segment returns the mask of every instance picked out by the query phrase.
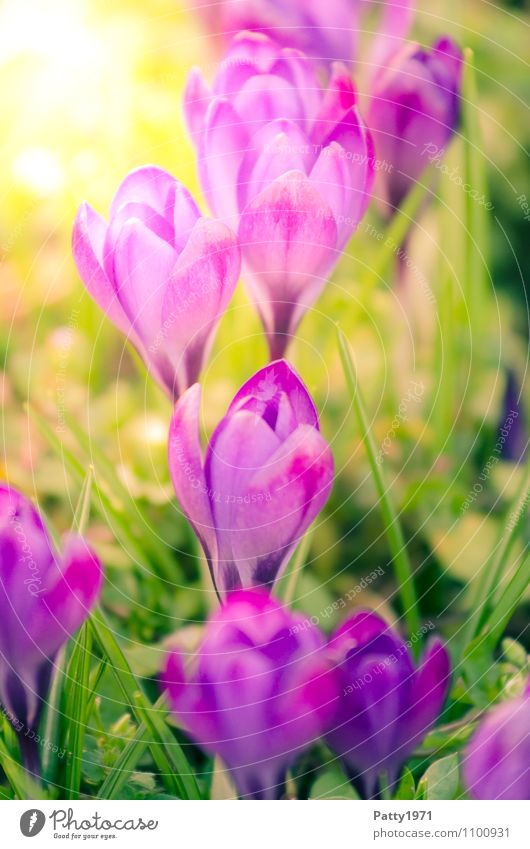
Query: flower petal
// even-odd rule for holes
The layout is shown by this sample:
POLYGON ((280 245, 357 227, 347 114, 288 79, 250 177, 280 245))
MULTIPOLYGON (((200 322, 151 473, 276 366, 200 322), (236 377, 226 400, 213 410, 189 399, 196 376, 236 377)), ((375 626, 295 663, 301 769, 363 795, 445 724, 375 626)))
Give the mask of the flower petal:
POLYGON ((203 469, 199 436, 200 384, 195 384, 184 393, 175 406, 170 424, 168 450, 169 470, 177 498, 184 513, 193 527, 202 545, 209 563, 216 559, 217 547, 209 496, 203 469))
POLYGON ((252 477, 234 514, 235 522, 232 538, 232 549, 243 587, 256 586, 270 587, 280 574, 295 546, 328 499, 333 481, 333 461, 328 445, 318 431, 308 425, 302 425, 282 443, 278 449, 252 477))
MULTIPOLYGON (((248 400, 252 399, 265 405, 285 394, 294 413, 297 424, 307 424, 319 429, 318 413, 313 401, 297 372, 285 359, 272 362, 254 374, 240 389, 234 397, 228 409, 227 414, 239 409, 244 405, 248 409, 248 400)), ((254 406, 253 411, 259 411, 254 406)))
POLYGON ((185 118, 189 133, 196 142, 204 128, 205 118, 208 105, 212 95, 210 90, 205 81, 198 67, 193 67, 188 74, 183 95, 183 109, 185 118))
POLYGON ((411 750, 424 736, 440 714, 449 688, 451 669, 450 657, 443 643, 438 638, 434 638, 428 642, 420 667, 417 671, 414 682, 410 712, 406 717, 407 735, 407 747, 411 750))
POLYGON ((103 252, 107 226, 103 220, 87 203, 80 205, 74 224, 72 246, 73 256, 80 276, 87 290, 93 299, 114 324, 126 335, 131 335, 130 322, 121 305, 114 287, 103 269, 104 256, 103 252))
POLYGON ((103 580, 103 572, 99 560, 91 548, 82 537, 72 534, 66 538, 63 554, 57 565, 57 578, 54 584, 39 600, 42 604, 41 616, 48 622, 48 627, 40 628, 41 634, 40 647, 46 654, 50 655, 77 630, 87 618, 100 594, 103 580))
POLYGON ((316 300, 332 267, 339 257, 336 247, 337 241, 337 228, 331 209, 310 181, 301 172, 290 172, 275 181, 252 201, 242 215, 238 233, 245 263, 248 270, 246 281, 251 294, 261 314, 269 339, 292 334, 306 309, 316 300))
POLYGON ((110 210, 110 219, 116 215, 123 204, 130 203, 142 203, 150 207, 163 217, 172 223, 173 199, 176 181, 172 175, 163 169, 156 166, 149 165, 138 168, 129 173, 121 183, 113 199, 110 210))
POLYGON ((237 203, 237 189, 239 178, 239 171, 243 157, 249 143, 248 133, 230 102, 224 99, 214 98, 207 109, 205 128, 200 140, 198 166, 201 185, 210 207, 216 215, 235 228, 239 213, 237 203))
POLYGON ((235 235, 223 222, 202 218, 196 222, 189 239, 168 278, 163 295, 162 311, 163 347, 173 364, 181 391, 193 383, 199 376, 216 328, 232 296, 238 281, 240 266, 240 252, 235 235))
POLYGON ((122 227, 115 249, 115 273, 119 299, 133 326, 146 347, 152 346, 160 330, 162 318, 162 306, 168 277, 177 258, 176 252, 169 244, 157 236, 139 220, 131 219, 122 227))
MULTIPOLYGON (((234 553, 235 532, 237 521, 238 504, 243 502, 249 480, 278 448, 281 441, 261 417, 250 412, 242 410, 224 418, 212 436, 209 444, 205 465, 206 482, 210 495, 218 543, 218 556, 213 573, 215 584, 222 595, 241 586, 250 586, 241 581, 240 566, 234 553)), ((263 504, 265 497, 263 492, 259 501, 263 504)))

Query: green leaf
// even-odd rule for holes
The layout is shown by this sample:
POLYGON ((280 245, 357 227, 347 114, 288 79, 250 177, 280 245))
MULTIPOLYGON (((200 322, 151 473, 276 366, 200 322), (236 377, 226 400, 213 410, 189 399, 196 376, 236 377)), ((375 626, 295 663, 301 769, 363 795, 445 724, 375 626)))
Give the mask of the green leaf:
POLYGON ((287 567, 287 569, 278 582, 275 591, 275 595, 288 605, 293 602, 299 577, 308 556, 315 528, 315 526, 311 526, 305 533, 287 567))
MULTIPOLYGON (((377 461, 377 450, 369 426, 349 345, 341 329, 337 326, 338 341, 341 360, 358 426, 367 454, 378 497, 386 534, 393 561, 404 616, 407 623, 410 635, 419 635, 420 624, 417 600, 413 577, 413 572, 398 514, 392 499, 390 489, 385 479, 382 468, 377 461)), ((421 641, 417 640, 412 649, 415 653, 419 652, 421 641)))
POLYGON ((437 761, 430 765, 420 780, 416 798, 423 800, 453 800, 457 794, 459 785, 459 763, 457 754, 452 754, 437 761))
POLYGON ((495 605, 485 625, 486 638, 492 648, 496 646, 502 635, 505 628, 512 616, 530 582, 530 555, 526 552, 520 565, 495 605))
POLYGON ((309 799, 342 799, 357 800, 360 798, 346 776, 339 767, 333 767, 327 769, 318 776, 311 789, 309 799))
POLYGON ((500 537, 489 557, 475 584, 471 589, 470 614, 465 626, 462 642, 464 646, 475 637, 485 620, 486 614, 492 607, 492 601, 495 595, 502 577, 509 565, 509 559, 515 542, 520 534, 524 517, 526 516, 530 499, 530 462, 527 462, 520 486, 513 501, 508 508, 500 537))
POLYGON ((150 561, 164 579, 173 584, 175 579, 175 565, 171 553, 158 537, 149 519, 139 504, 131 495, 129 491, 119 478, 114 465, 94 440, 91 440, 79 423, 71 416, 65 412, 64 421, 70 432, 75 438, 83 451, 93 464, 99 480, 105 484, 110 494, 114 496, 114 501, 121 505, 121 511, 116 505, 115 510, 125 516, 137 515, 143 532, 142 543, 149 556, 150 561))
POLYGON ((86 622, 80 632, 73 650, 68 670, 68 695, 65 714, 65 720, 68 724, 67 728, 68 750, 66 767, 65 794, 67 799, 79 799, 83 753, 83 748, 87 718, 87 707, 89 699, 89 681, 92 640, 90 627, 86 622))
POLYGON ((15 759, 2 740, 0 738, 0 764, 4 772, 7 777, 13 791, 19 800, 40 799, 46 799, 47 797, 43 789, 21 765, 15 759))
MULTIPOLYGON (((98 791, 98 799, 113 799, 118 798, 124 786, 130 778, 147 748, 151 732, 146 723, 142 722, 139 726, 133 738, 128 742, 105 779, 98 791)), ((160 696, 153 706, 155 708, 161 707, 164 702, 164 696, 160 696)))
POLYGON ((43 750, 41 760, 41 773, 43 781, 48 785, 55 785, 57 777, 63 759, 58 757, 63 747, 64 728, 62 722, 62 706, 66 677, 66 671, 70 658, 69 645, 62 647, 55 661, 49 694, 44 707, 41 729, 41 737, 48 742, 43 750), (52 750, 57 747, 57 752, 52 750))
POLYGON ((526 670, 529 660, 529 658, 525 649, 519 642, 511 638, 505 638, 502 642, 501 646, 504 658, 516 667, 522 670, 526 670))
POLYGON ((394 797, 397 800, 415 800, 415 782, 411 771, 406 767, 404 767, 401 779, 394 797))
POLYGON ((110 667, 125 698, 133 712, 139 725, 145 724, 149 731, 149 747, 154 760, 169 791, 186 799, 200 799, 200 792, 192 771, 181 747, 168 727, 160 716, 161 707, 154 707, 146 697, 140 683, 132 671, 122 650, 113 635, 101 611, 97 609, 92 615, 89 621, 99 645, 108 658, 110 667))
MULTIPOLYGON (((486 207, 475 198, 470 190, 465 197, 466 260, 465 271, 467 307, 471 325, 471 344, 479 339, 478 334, 483 334, 482 309, 486 293, 486 285, 488 281, 488 224, 486 207)), ((464 51, 465 60, 462 78, 462 130, 464 141, 464 182, 480 196, 487 197, 486 175, 483 148, 479 124, 478 103, 473 51, 467 47, 464 51)))
MULTIPOLYGON (((98 486, 96 481, 92 489, 93 495, 93 504, 102 519, 108 526, 129 556, 139 564, 143 564, 146 560, 145 553, 136 539, 131 533, 128 520, 121 514, 112 501, 98 486)), ((29 412, 36 423, 41 433, 50 446, 80 484, 84 483, 85 473, 83 466, 69 449, 61 442, 44 417, 32 407, 28 406, 29 412)))
POLYGON ((496 694, 498 675, 498 670, 494 663, 491 649, 483 635, 479 635, 466 647, 461 664, 462 675, 467 687, 468 693, 475 704, 482 706, 489 704, 496 694))

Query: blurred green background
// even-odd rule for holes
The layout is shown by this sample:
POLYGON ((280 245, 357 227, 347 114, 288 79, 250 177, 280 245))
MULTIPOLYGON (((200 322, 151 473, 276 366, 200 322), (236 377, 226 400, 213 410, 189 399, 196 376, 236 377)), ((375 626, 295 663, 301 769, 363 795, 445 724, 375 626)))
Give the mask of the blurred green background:
MULTIPOLYGON (((182 624, 204 617, 206 604, 195 541, 173 498, 165 457, 170 403, 147 378, 141 364, 85 293, 70 255, 71 226, 78 204, 85 199, 105 215, 118 183, 131 168, 151 162, 166 168, 198 194, 194 154, 183 124, 180 99, 187 70, 195 63, 212 70, 217 56, 195 17, 174 0, 42 0, 5 0, 0 5, 0 103, 4 126, 1 156, 0 246, 2 378, 2 476, 37 500, 60 533, 69 527, 86 467, 95 465, 96 495, 89 535, 105 562, 107 577, 104 601, 142 670, 152 672, 157 666, 144 644, 168 638, 182 624)), ((528 417, 527 388, 528 319, 526 282, 529 225, 517 197, 530 194, 528 44, 530 17, 524 3, 496 4, 473 0, 444 0, 420 9, 413 35, 426 44, 445 31, 476 53, 480 139, 477 155, 485 159, 492 211, 479 308, 469 316, 464 256, 464 199, 461 192, 443 178, 409 239, 408 250, 420 272, 399 283, 394 263, 374 285, 372 271, 378 262, 378 241, 361 225, 319 303, 304 320, 290 355, 321 409, 323 430, 332 445, 338 474, 333 496, 317 524, 307 567, 297 584, 296 605, 316 614, 381 564, 385 575, 355 598, 355 603, 379 604, 391 616, 399 615, 387 546, 364 451, 353 421, 335 343, 334 322, 339 319, 352 344, 376 443, 394 431, 384 458, 384 467, 404 523, 417 576, 423 614, 450 636, 465 616, 467 582, 477 574, 499 532, 499 518, 519 484, 520 470, 512 459, 496 462, 483 490, 469 508, 462 508, 496 443, 509 371, 522 395, 519 422, 528 417), (393 429, 395 413, 413 383, 422 387, 419 400, 408 402, 405 419, 393 429), (427 298, 419 273, 435 296, 427 298)), ((206 434, 215 425, 240 383, 267 360, 259 322, 241 285, 222 323, 204 379, 203 423, 206 434)), ((463 143, 457 134, 447 161, 463 169, 463 143)), ((378 229, 384 227, 374 206, 366 220, 378 229)), ((519 635, 525 610, 511 627, 519 635)), ((321 623, 329 628, 343 609, 321 623)))

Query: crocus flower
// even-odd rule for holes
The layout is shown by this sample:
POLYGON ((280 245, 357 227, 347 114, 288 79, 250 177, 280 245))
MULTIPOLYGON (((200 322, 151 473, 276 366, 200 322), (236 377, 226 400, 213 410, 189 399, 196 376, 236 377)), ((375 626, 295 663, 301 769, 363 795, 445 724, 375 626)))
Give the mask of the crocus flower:
POLYGON ((530 683, 525 693, 496 707, 487 714, 470 741, 463 762, 463 770, 464 782, 472 797, 478 800, 530 800, 530 683))
POLYGON ((435 638, 428 643, 421 663, 416 669, 408 646, 376 613, 362 609, 350 618, 335 632, 329 643, 330 654, 334 658, 341 681, 341 694, 333 729, 328 736, 329 743, 342 759, 349 774, 369 799, 377 793, 379 774, 385 771, 389 784, 393 785, 403 764, 440 714, 448 688, 450 665, 448 654, 441 642, 435 638))
POLYGON ((227 603, 207 623, 203 640, 195 657, 189 660, 177 653, 170 654, 164 678, 169 693, 171 708, 196 742, 209 753, 220 756, 230 771, 241 797, 273 800, 281 795, 287 770, 300 752, 321 736, 330 722, 337 696, 336 678, 323 649, 323 641, 318 629, 263 592, 240 590, 229 596, 227 603))
POLYGON ((462 54, 459 48, 450 38, 445 37, 438 40, 429 50, 421 48, 416 44, 409 44, 396 54, 388 66, 377 74, 373 86, 367 117, 367 123, 372 133, 378 163, 383 162, 386 167, 378 168, 379 182, 378 192, 389 213, 397 208, 430 161, 437 162, 443 157, 445 148, 456 129, 459 121, 462 54))
POLYGON ((47 696, 54 659, 59 649, 84 622, 99 595, 102 581, 102 570, 98 559, 82 537, 72 534, 67 537, 62 554, 56 551, 40 516, 29 500, 9 486, 1 484, 0 492, 0 702, 11 724, 23 733, 20 739, 23 744, 34 736, 42 706, 47 696))
POLYGON ((250 30, 269 35, 283 45, 298 48, 325 63, 337 60, 349 62, 359 57, 359 34, 364 30, 371 34, 371 50, 379 52, 398 49, 412 22, 414 3, 409 0, 331 0, 235 0, 192 0, 192 4, 200 15, 209 31, 225 43, 240 30, 250 30), (371 20, 375 13, 377 20, 371 20))
POLYGON ((199 439, 200 386, 196 385, 190 388, 176 404, 170 428, 169 443, 169 468, 177 497, 203 546, 217 591, 222 598, 233 589, 261 586, 270 588, 281 573, 300 538, 326 502, 332 485, 333 463, 330 449, 320 433, 316 409, 302 381, 286 361, 275 361, 259 371, 239 390, 212 436, 203 463, 199 439))
POLYGON ((199 154, 199 176, 204 193, 214 213, 238 232, 247 288, 258 309, 267 334, 272 359, 282 355, 303 314, 314 303, 369 202, 373 171, 371 143, 355 107, 355 92, 346 68, 339 64, 334 65, 327 87, 321 86, 313 63, 300 52, 280 47, 267 37, 252 33, 241 33, 233 42, 209 89, 197 68, 190 73, 185 93, 185 115, 199 154))
POLYGON ((73 252, 79 273, 89 293, 111 320, 135 346, 151 372, 170 396, 175 398, 197 379, 206 357, 219 321, 228 304, 237 282, 240 268, 240 255, 235 236, 223 223, 202 217, 193 199, 184 186, 162 169, 150 165, 131 172, 120 185, 111 206, 108 225, 87 203, 80 206, 73 229, 73 252))

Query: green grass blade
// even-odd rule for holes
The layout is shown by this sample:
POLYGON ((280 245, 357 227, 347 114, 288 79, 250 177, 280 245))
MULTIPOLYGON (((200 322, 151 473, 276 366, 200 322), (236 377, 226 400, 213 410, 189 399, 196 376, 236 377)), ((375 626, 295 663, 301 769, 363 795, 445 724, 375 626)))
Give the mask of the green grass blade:
POLYGON ((473 197, 471 191, 465 193, 465 226, 466 230, 465 277, 467 284, 466 294, 472 334, 472 343, 479 338, 478 334, 483 333, 482 310, 487 281, 488 255, 488 223, 486 205, 477 201, 477 197, 487 198, 486 172, 479 123, 477 90, 473 51, 467 47, 464 51, 464 64, 462 80, 462 132, 464 140, 464 183, 473 189, 473 197))
POLYGON ((113 464, 99 447, 95 441, 91 441, 88 435, 77 421, 65 412, 64 422, 86 456, 94 466, 97 473, 98 480, 104 483, 109 491, 122 506, 123 515, 130 515, 136 513, 144 531, 142 542, 154 567, 160 570, 161 577, 173 584, 175 578, 175 564, 170 551, 157 536, 150 522, 138 502, 131 495, 127 488, 120 479, 113 464))
POLYGON ((49 694, 45 704, 41 730, 42 738, 48 742, 43 750, 41 760, 41 773, 43 781, 48 785, 52 785, 56 783, 61 761, 58 755, 63 747, 62 708, 67 669, 71 654, 68 650, 68 646, 64 646, 56 658, 49 694), (53 747, 57 747, 58 751, 54 752, 53 747))
POLYGON ((143 723, 151 730, 149 746, 151 753, 165 783, 171 793, 186 799, 199 799, 200 793, 195 778, 182 749, 166 724, 157 716, 158 710, 154 711, 153 706, 146 697, 140 683, 132 671, 122 650, 113 635, 101 611, 97 609, 89 620, 95 636, 103 652, 107 655, 111 669, 123 694, 126 701, 131 708, 139 725, 143 723))
MULTIPOLYGON (((145 553, 134 536, 130 532, 126 520, 115 507, 109 497, 95 483, 92 489, 93 494, 92 503, 102 519, 109 527, 122 547, 137 564, 143 565, 147 559, 145 553)), ((29 407, 30 412, 41 433, 57 456, 64 462, 74 478, 81 484, 85 481, 85 469, 70 450, 60 441, 47 421, 35 408, 29 407)))
POLYGON ((514 500, 508 508, 506 520, 503 526, 502 536, 485 565, 483 572, 476 584, 475 590, 471 594, 469 618, 465 626, 461 643, 464 649, 475 638, 480 630, 491 607, 494 595, 505 568, 514 543, 519 536, 530 498, 530 462, 527 462, 520 487, 514 500))
POLYGON ((92 636, 89 626, 85 623, 80 632, 72 654, 68 672, 68 694, 66 714, 65 718, 68 725, 68 757, 66 767, 65 792, 66 798, 74 800, 79 799, 81 780, 81 772, 84 740, 87 720, 87 709, 89 698, 89 684, 92 636))
POLYGON ((522 560, 511 579, 499 598, 487 620, 485 627, 486 639, 493 649, 499 641, 503 635, 505 628, 528 587, 530 582, 530 555, 526 549, 522 560))
POLYGON ((297 582, 310 550, 311 544, 315 530, 314 524, 305 533, 288 565, 287 569, 280 579, 276 587, 275 595, 287 605, 292 603, 295 595, 297 582))
POLYGON ((46 799, 47 796, 43 789, 21 765, 15 759, 0 737, 0 764, 17 798, 21 800, 38 799, 46 799))
MULTIPOLYGON (((118 798, 123 787, 127 782, 131 774, 135 769, 148 746, 150 730, 146 723, 141 722, 133 738, 128 742, 98 791, 98 799, 111 799, 118 798)), ((162 707, 164 703, 163 694, 153 705, 154 710, 162 707)))
MULTIPOLYGON (((379 500, 389 547, 392 555, 399 594, 402 602, 404 615, 410 635, 419 634, 420 623, 417 599, 413 579, 413 574, 400 521, 381 468, 377 462, 377 450, 369 426, 358 384, 356 372, 347 340, 340 328, 337 327, 339 351, 358 427, 365 447, 379 500)), ((419 640, 413 645, 418 646, 419 640)))

